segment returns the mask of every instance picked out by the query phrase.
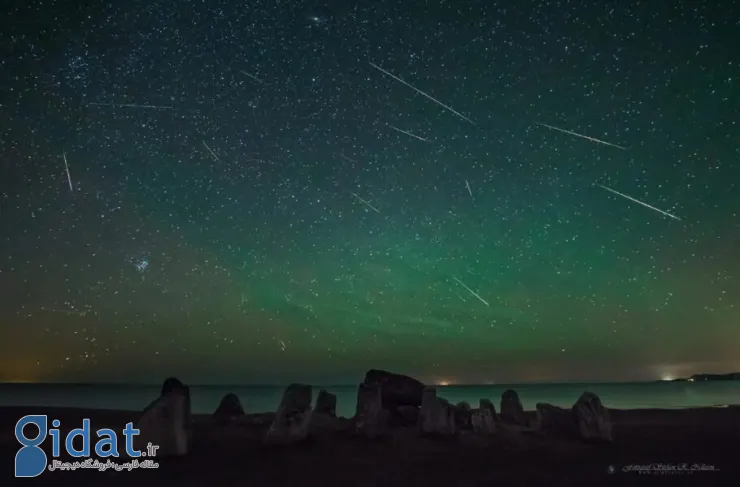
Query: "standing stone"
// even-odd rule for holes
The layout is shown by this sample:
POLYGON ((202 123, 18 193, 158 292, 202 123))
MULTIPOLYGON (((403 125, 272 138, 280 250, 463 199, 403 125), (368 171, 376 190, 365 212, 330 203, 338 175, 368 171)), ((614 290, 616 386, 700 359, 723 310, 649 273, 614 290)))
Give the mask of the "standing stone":
POLYGON ((456 429, 454 409, 446 399, 436 397, 436 388, 426 388, 423 393, 422 403, 420 415, 420 430, 422 434, 440 435, 447 436, 455 434, 456 429))
POLYGON ((536 415, 540 430, 545 433, 549 433, 557 435, 564 435, 569 436, 574 434, 577 430, 575 416, 572 410, 562 408, 546 403, 536 403, 536 415))
POLYGON ((413 378, 403 375, 375 369, 371 369, 366 374, 363 382, 368 385, 375 384, 381 386, 381 395, 383 407, 390 410, 403 406, 420 406, 424 389, 424 385, 419 381, 413 378))
POLYGON ((219 420, 227 420, 244 416, 245 414, 239 399, 237 395, 233 393, 227 393, 222 399, 219 405, 213 414, 213 418, 219 420))
POLYGON ((484 398, 479 400, 479 408, 482 409, 488 409, 491 411, 493 419, 496 420, 497 415, 496 414, 496 410, 494 404, 488 399, 484 398))
POLYGON ((168 377, 163 383, 161 390, 161 396, 164 396, 174 392, 179 392, 185 396, 186 400, 186 416, 184 420, 188 434, 189 442, 192 433, 191 426, 192 422, 191 413, 191 402, 189 386, 186 385, 178 379, 174 377, 168 377))
POLYGON ((595 440, 612 441, 612 425, 608 411, 602 404, 599 397, 592 393, 587 391, 582 394, 572 408, 578 428, 580 434, 583 439, 590 440, 595 440))
POLYGON ((333 417, 336 417, 336 409, 337 399, 336 395, 330 393, 323 389, 321 389, 318 394, 315 407, 314 408, 314 413, 323 414, 333 417))
POLYGON ((471 423, 472 411, 470 406, 467 402, 463 401, 454 406, 454 415, 455 419, 456 429, 461 430, 467 430, 471 429, 471 423))
POLYGON ((527 425, 527 419, 525 414, 519 397, 516 391, 510 389, 505 391, 502 395, 500 416, 502 421, 511 424, 525 426, 527 425))
POLYGON ((315 436, 319 436, 333 433, 344 430, 347 424, 344 418, 337 418, 336 413, 337 396, 321 388, 318 394, 311 418, 310 435, 315 436))
POLYGON ((189 393, 189 387, 184 384, 178 379, 174 377, 168 377, 163 383, 161 390, 161 394, 162 396, 166 395, 171 392, 176 391, 184 391, 189 393))
POLYGON ((156 453, 156 457, 180 456, 188 453, 191 445, 190 436, 190 426, 187 421, 190 416, 189 401, 182 389, 170 389, 166 394, 162 395, 148 406, 135 426, 141 433, 134 437, 134 447, 139 450, 145 452, 148 444, 150 443, 159 447, 156 453))
POLYGON ((307 438, 309 431, 311 415, 312 389, 310 385, 292 384, 286 388, 274 420, 269 429, 265 438, 266 443, 284 445, 299 442, 307 438))
POLYGON ((496 432, 496 428, 495 421, 492 410, 488 408, 480 408, 472 412, 471 421, 473 431, 477 433, 488 434, 492 434, 496 432))
POLYGON ((372 384, 360 383, 358 390, 358 395, 355 418, 355 429, 358 434, 370 438, 376 438, 382 436, 387 432, 388 412, 384 410, 382 404, 381 387, 377 384, 372 384))

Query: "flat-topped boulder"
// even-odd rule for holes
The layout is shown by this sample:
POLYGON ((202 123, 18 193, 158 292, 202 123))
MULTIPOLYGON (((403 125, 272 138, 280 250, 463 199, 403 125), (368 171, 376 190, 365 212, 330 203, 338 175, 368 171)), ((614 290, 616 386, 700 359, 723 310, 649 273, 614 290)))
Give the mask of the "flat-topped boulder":
POLYGON ((134 447, 145 452, 149 443, 159 446, 156 457, 181 456, 187 454, 191 448, 191 418, 189 388, 176 379, 168 379, 163 386, 162 395, 150 404, 143 412, 135 427, 141 433, 134 437, 134 447))
POLYGON ((608 411, 602 404, 600 399, 596 394, 586 391, 579 398, 572 408, 581 438, 588 440, 605 441, 612 442, 612 425, 608 411))
POLYGON ((393 409, 403 406, 421 406, 423 390, 425 386, 419 381, 408 376, 375 369, 371 369, 365 374, 364 383, 369 385, 374 384, 379 385, 381 389, 382 404, 385 409, 393 409))
POLYGON ((388 432, 388 421, 389 415, 387 410, 384 410, 382 403, 381 387, 378 383, 369 384, 362 382, 358 388, 358 395, 356 409, 356 413, 354 419, 356 433, 367 438, 375 438, 383 436, 388 432))
POLYGON ((525 426, 528 424, 527 418, 525 414, 519 397, 516 391, 509 389, 502 394, 500 415, 501 421, 509 424, 525 426))
POLYGON ((454 407, 445 399, 437 397, 435 388, 426 388, 423 392, 423 396, 419 422, 420 433, 427 435, 444 436, 454 435, 456 431, 456 425, 454 407))
POLYGON ((222 399, 219 405, 213 414, 212 418, 219 420, 228 420, 243 417, 245 416, 245 412, 237 395, 233 393, 227 393, 222 399))
POLYGON ((275 445, 282 445, 296 443, 304 440, 308 437, 312 412, 311 408, 312 398, 312 389, 310 385, 298 384, 291 384, 285 389, 281 402, 274 419, 265 437, 265 443, 275 445))
POLYGON ((337 399, 336 395, 330 393, 323 389, 321 389, 318 394, 315 405, 314 410, 314 414, 322 414, 334 417, 336 416, 336 411, 337 399))

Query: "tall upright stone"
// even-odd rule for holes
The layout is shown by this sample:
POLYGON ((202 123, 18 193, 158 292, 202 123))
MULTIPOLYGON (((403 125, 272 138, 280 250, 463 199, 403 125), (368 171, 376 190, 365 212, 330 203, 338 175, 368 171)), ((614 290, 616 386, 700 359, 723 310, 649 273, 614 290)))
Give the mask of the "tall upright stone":
POLYGON ((336 411, 337 399, 336 395, 330 393, 323 389, 321 389, 318 394, 315 405, 314 410, 314 414, 324 414, 332 417, 336 417, 336 411))
POLYGON ((265 442, 274 445, 282 445, 296 443, 304 440, 308 437, 311 418, 312 389, 310 385, 298 384, 291 384, 285 390, 275 418, 266 435, 265 442))
POLYGON ((442 398, 436 397, 436 388, 425 388, 422 398, 422 402, 419 421, 420 432, 425 435, 446 436, 454 435, 456 431, 456 427, 454 407, 450 405, 448 401, 442 398))
POLYGON ((141 451, 146 451, 147 444, 157 445, 156 457, 181 456, 186 454, 191 450, 192 440, 192 433, 189 388, 175 378, 169 378, 163 384, 161 395, 144 410, 140 418, 136 423, 135 428, 139 430, 140 434, 134 437, 133 447, 141 451))
POLYGON ((496 432, 496 425, 492 410, 488 408, 480 408, 472 411, 471 422, 473 431, 477 433, 486 434, 492 434, 496 432))
POLYGON ((462 401, 453 407, 453 411, 455 419, 456 426, 456 430, 469 430, 472 428, 472 424, 471 424, 473 412, 468 402, 462 401))
POLYGON ((363 383, 358 386, 358 394, 355 418, 354 417, 355 431, 360 435, 369 438, 375 438, 383 436, 387 433, 388 423, 388 412, 383 409, 381 391, 381 387, 378 383, 370 384, 363 383))
POLYGON ((491 412, 494 419, 496 418, 496 410, 494 404, 490 400, 486 398, 482 398, 479 402, 479 408, 482 409, 489 409, 491 412))
POLYGON ((163 383, 161 390, 161 397, 177 391, 184 395, 186 402, 185 411, 186 409, 186 416, 184 420, 190 438, 192 432, 191 423, 192 425, 191 403, 191 399, 189 386, 188 386, 175 377, 168 377, 163 383))
POLYGON ((503 422, 515 425, 527 426, 527 419, 525 414, 519 397, 516 391, 509 389, 502 393, 500 418, 503 422))

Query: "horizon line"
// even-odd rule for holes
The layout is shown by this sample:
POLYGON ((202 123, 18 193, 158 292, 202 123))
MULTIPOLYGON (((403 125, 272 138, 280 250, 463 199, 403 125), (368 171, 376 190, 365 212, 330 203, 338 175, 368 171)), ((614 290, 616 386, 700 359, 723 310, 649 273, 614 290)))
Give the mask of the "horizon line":
MULTIPOLYGON (((462 382, 458 383, 443 381, 445 383, 432 383, 428 384, 421 381, 425 386, 432 387, 482 387, 486 386, 495 387, 506 386, 549 385, 607 384, 669 382, 685 378, 677 377, 671 380, 659 379, 622 380, 562 381, 541 381, 505 382, 462 382)), ((164 380, 157 382, 134 382, 94 381, 85 382, 77 381, 47 381, 42 382, 17 380, 19 381, 0 381, 0 385, 40 385, 71 386, 128 386, 132 387, 149 386, 161 386, 164 380)), ((297 383, 320 387, 356 387, 362 382, 332 383, 324 382, 316 383, 296 381, 297 382, 269 383, 184 383, 189 387, 286 387, 291 384, 297 383)), ((708 374, 712 375, 726 375, 724 374, 708 374)), ((694 374, 698 376, 707 374, 694 374)))

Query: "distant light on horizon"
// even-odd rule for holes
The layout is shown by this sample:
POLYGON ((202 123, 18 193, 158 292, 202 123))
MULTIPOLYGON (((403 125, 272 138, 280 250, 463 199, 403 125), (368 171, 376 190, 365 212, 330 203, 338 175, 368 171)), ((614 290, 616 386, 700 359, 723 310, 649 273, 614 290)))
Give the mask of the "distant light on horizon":
POLYGON ((676 378, 672 375, 668 374, 664 374, 661 378, 662 381, 672 381, 676 378))

